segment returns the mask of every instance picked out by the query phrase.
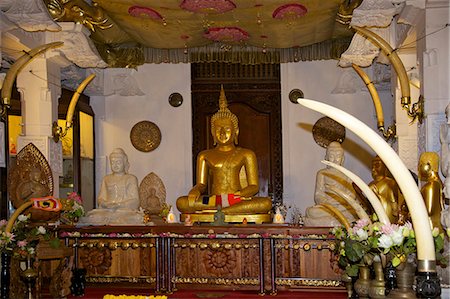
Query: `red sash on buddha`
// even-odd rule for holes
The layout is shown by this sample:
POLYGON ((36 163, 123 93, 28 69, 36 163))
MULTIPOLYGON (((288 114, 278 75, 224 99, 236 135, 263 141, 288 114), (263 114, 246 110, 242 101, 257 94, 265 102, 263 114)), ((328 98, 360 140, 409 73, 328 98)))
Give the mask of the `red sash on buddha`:
POLYGON ((211 206, 216 206, 221 205, 222 208, 226 207, 231 206, 242 201, 240 195, 232 194, 222 194, 220 195, 209 195, 203 196, 202 200, 203 204, 211 206))

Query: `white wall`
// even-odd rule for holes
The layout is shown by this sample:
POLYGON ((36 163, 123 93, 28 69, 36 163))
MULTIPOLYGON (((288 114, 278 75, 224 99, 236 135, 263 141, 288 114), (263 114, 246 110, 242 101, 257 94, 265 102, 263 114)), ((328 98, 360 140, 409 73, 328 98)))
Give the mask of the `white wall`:
MULTIPOLYGON (((191 160, 192 144, 191 121, 190 64, 165 64, 161 65, 146 65, 139 67, 137 72, 133 74, 145 95, 127 97, 112 95, 103 98, 97 97, 90 99, 96 115, 97 185, 108 169, 105 157, 116 147, 122 147, 128 154, 131 165, 130 172, 136 175, 140 181, 150 172, 156 173, 163 181, 166 187, 168 204, 175 205, 176 198, 187 193, 192 186, 192 166, 191 160), (148 120, 157 124, 162 132, 162 140, 160 146, 152 152, 144 153, 135 149, 130 142, 129 133, 134 124, 143 120, 148 120), (175 91, 181 93, 185 99, 181 107, 173 108, 168 103, 168 96, 175 91)), ((313 124, 323 116, 291 103, 288 98, 289 91, 296 87, 302 89, 306 97, 322 101, 338 107, 356 116, 374 128, 376 124, 375 113, 370 96, 363 85, 358 92, 351 94, 331 94, 343 70, 337 66, 335 61, 293 63, 282 65, 282 86, 284 199, 288 206, 294 204, 302 210, 313 204, 313 195, 316 171, 324 166, 320 163, 326 151, 314 142, 311 131, 313 124)), ((345 166, 367 181, 371 181, 370 166, 373 152, 351 133, 347 132, 347 137, 343 144, 346 151, 346 159, 345 166)), ((392 105, 387 102, 385 110, 386 123, 391 125, 392 105)), ((390 94, 379 92, 382 98, 390 98, 390 94)))
POLYGON ((121 147, 127 152, 130 164, 129 172, 137 176, 139 183, 148 173, 153 172, 161 178, 165 185, 168 203, 174 205, 177 197, 187 193, 192 184, 192 169, 191 154, 192 150, 190 78, 190 64, 154 64, 140 66, 132 76, 137 80, 139 87, 146 95, 140 96, 122 96, 114 94, 103 98, 98 97, 90 100, 96 115, 97 188, 105 172, 110 173, 106 157, 115 147, 121 147), (130 132, 135 123, 145 120, 153 122, 160 128, 162 137, 159 147, 150 152, 141 152, 134 148, 130 140, 130 132), (179 92, 184 98, 183 104, 177 108, 170 106, 168 102, 169 95, 174 92, 179 92))
MULTIPOLYGON (((372 128, 376 128, 376 121, 375 112, 370 95, 359 77, 354 77, 354 83, 358 86, 356 93, 350 94, 332 94, 331 91, 335 88, 338 81, 345 70, 337 66, 337 61, 324 61, 292 63, 282 65, 282 99, 283 121, 283 145, 284 201, 286 205, 296 206, 303 212, 309 206, 314 204, 313 198, 316 172, 325 166, 319 161, 324 159, 325 149, 316 144, 312 135, 312 127, 323 115, 296 104, 290 102, 288 96, 290 91, 296 87, 303 91, 306 98, 323 102, 343 110, 358 118, 372 128)), ((347 130, 345 140, 342 145, 345 151, 345 159, 344 166, 362 178, 367 183, 371 181, 371 161, 375 153, 358 137, 347 130)), ((392 124, 392 115, 393 107, 390 92, 378 91, 382 101, 385 118, 385 126, 392 124)))

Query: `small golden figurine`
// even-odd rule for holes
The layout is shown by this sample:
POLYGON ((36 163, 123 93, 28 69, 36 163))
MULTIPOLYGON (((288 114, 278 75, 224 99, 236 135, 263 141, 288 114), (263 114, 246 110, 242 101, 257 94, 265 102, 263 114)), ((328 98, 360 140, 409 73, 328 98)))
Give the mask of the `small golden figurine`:
POLYGON ((420 180, 424 182, 421 188, 421 193, 424 199, 426 208, 430 219, 430 224, 432 228, 437 227, 443 233, 443 229, 441 223, 441 213, 444 208, 443 185, 438 175, 439 163, 439 157, 437 153, 433 152, 425 152, 420 155, 418 171, 420 180))
POLYGON ((396 181, 388 176, 388 170, 387 168, 379 156, 376 156, 372 161, 372 176, 374 180, 370 184, 369 182, 369 186, 379 198, 382 205, 388 216, 391 223, 398 223, 400 214, 402 214, 401 204, 403 200, 396 181))

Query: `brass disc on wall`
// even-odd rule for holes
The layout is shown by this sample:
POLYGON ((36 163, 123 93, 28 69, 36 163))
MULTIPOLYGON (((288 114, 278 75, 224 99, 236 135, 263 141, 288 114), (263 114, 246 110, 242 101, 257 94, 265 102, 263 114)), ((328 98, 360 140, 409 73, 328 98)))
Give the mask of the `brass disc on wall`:
POLYGON ((336 141, 342 143, 345 139, 345 127, 340 124, 332 119, 328 117, 321 117, 314 125, 312 131, 313 137, 316 143, 322 147, 326 148, 331 142, 336 141))
POLYGON ((152 122, 148 121, 142 121, 135 124, 131 130, 130 135, 130 139, 133 146, 138 150, 144 152, 149 152, 157 148, 161 141, 161 132, 157 125, 152 122))

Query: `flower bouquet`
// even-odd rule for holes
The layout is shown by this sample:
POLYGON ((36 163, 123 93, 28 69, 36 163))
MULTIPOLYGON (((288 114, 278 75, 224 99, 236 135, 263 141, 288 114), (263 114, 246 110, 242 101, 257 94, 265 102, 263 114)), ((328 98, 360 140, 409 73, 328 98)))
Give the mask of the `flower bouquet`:
POLYGON ((79 219, 81 217, 85 215, 85 211, 83 206, 82 203, 82 198, 75 192, 71 192, 66 199, 60 199, 62 205, 62 209, 60 221, 65 224, 72 224, 76 223, 79 219))
POLYGON ((42 240, 48 241, 52 247, 59 247, 59 240, 52 237, 50 232, 47 231, 45 227, 41 226, 30 227, 28 224, 29 223, 30 215, 19 215, 10 232, 6 232, 7 220, 0 220, 0 252, 9 252, 13 253, 15 257, 21 258, 32 257, 36 254, 36 248, 39 242, 42 240))

